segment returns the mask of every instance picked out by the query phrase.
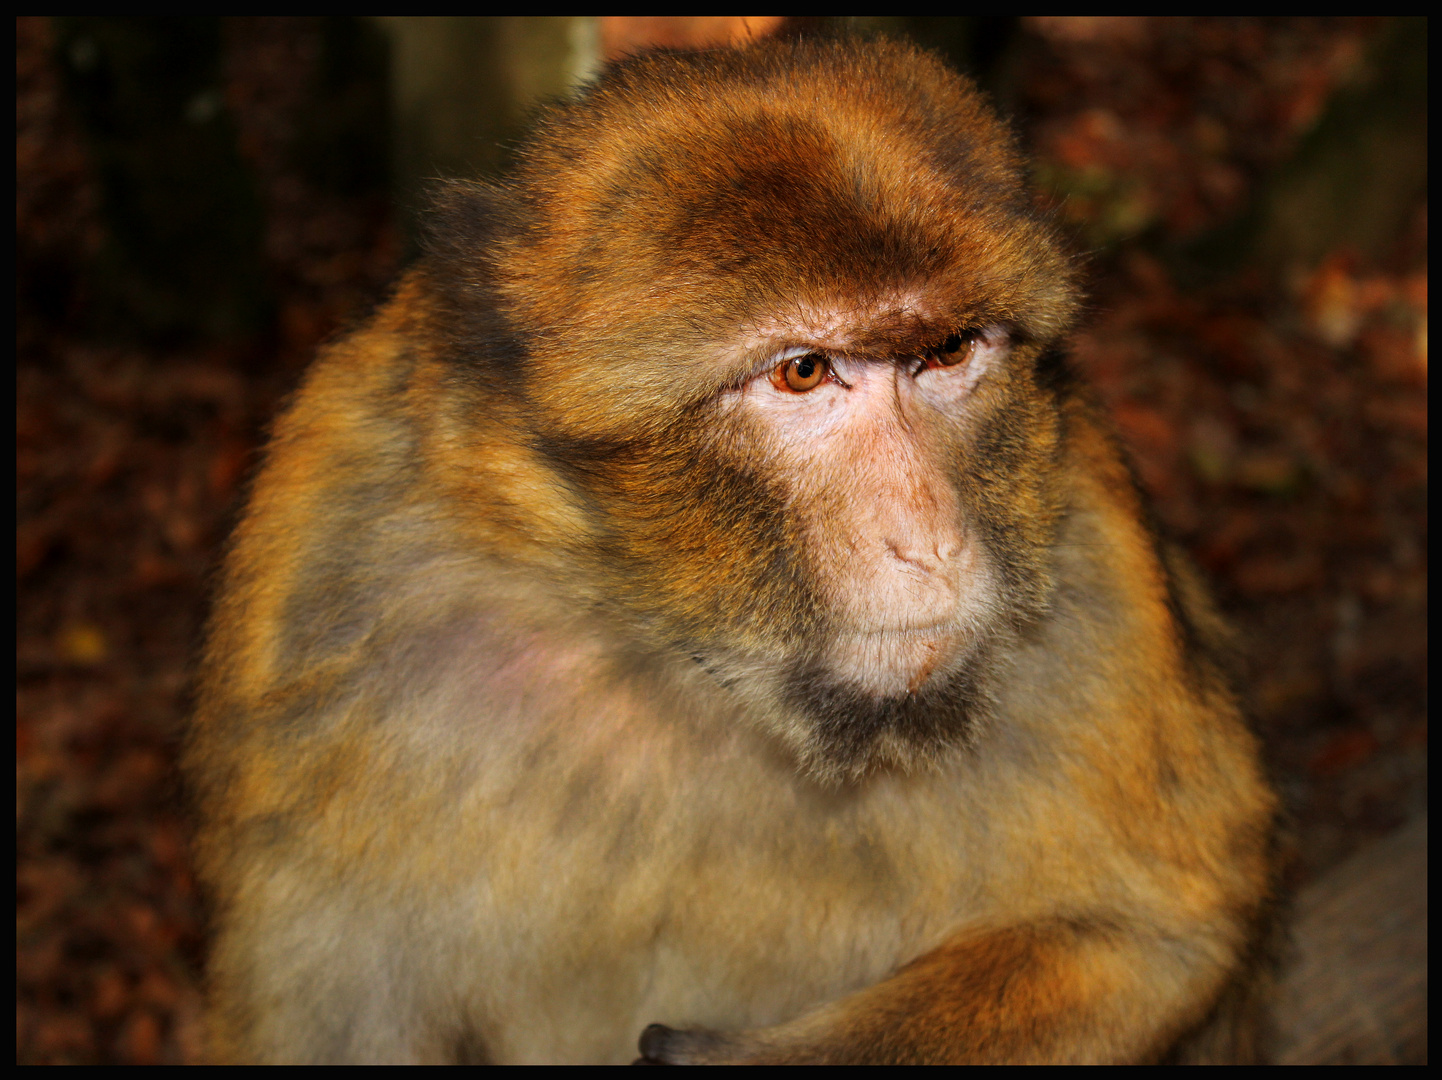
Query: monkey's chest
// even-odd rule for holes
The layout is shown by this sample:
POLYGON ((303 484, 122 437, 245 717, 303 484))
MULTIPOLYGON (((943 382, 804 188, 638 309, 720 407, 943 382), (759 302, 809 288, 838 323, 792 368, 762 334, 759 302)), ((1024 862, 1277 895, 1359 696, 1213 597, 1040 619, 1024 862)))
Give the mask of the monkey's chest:
POLYGON ((669 769, 647 771, 634 762, 556 783, 543 811, 514 816, 491 807, 477 924, 487 985, 488 1038, 498 1058, 520 1061, 633 1060, 637 1036, 648 1023, 736 1030, 774 1024, 878 980, 938 942, 961 916, 966 870, 958 854, 957 835, 934 804, 919 818, 900 805, 825 797, 795 786, 794 779, 733 758, 697 775, 708 782, 680 783, 669 769))

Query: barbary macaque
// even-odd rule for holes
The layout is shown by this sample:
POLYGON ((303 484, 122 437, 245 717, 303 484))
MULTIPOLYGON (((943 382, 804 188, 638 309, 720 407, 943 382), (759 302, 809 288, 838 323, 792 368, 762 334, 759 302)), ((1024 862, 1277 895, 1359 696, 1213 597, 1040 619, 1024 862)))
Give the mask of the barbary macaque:
POLYGON ((1228 682, 1226 629, 1183 561, 1159 543, 1115 441, 1059 349, 1079 307, 1074 267, 1028 193, 1012 138, 966 80, 906 44, 802 41, 629 58, 543 117, 504 184, 450 182, 436 196, 426 253, 366 326, 327 347, 280 418, 228 555, 204 654, 188 767, 202 817, 198 859, 216 909, 208 1007, 216 1057, 259 1062, 628 1062, 683 1063, 1135 1062, 1249 1053, 1260 938, 1272 902, 1274 798, 1228 682))

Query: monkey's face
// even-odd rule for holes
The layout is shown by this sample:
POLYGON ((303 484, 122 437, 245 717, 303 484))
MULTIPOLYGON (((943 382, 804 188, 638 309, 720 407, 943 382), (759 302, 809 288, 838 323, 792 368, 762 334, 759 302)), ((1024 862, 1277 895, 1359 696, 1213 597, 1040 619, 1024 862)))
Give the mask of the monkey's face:
POLYGON ((1046 593, 1048 544, 1054 517, 1048 490, 1057 428, 1053 408, 1032 377, 1035 350, 1017 346, 1012 328, 994 323, 937 336, 911 306, 919 297, 895 297, 867 307, 808 311, 786 323, 772 322, 756 334, 759 371, 719 396, 713 452, 747 461, 775 499, 808 618, 771 629, 767 663, 715 664, 734 673, 738 685, 754 680, 795 710, 786 727, 812 766, 824 773, 856 773, 885 760, 909 765, 965 738, 982 703, 989 646, 1035 614, 1046 593))
POLYGON ((754 452, 780 490, 793 541, 803 553, 814 606, 826 616, 810 633, 806 666, 878 699, 915 695, 936 675, 950 670, 992 610, 1000 582, 981 535, 964 510, 956 469, 967 431, 980 412, 972 403, 984 373, 996 373, 1010 348, 1008 331, 998 326, 951 336, 909 356, 856 356, 847 354, 852 326, 829 318, 786 335, 808 343, 783 346, 766 358, 766 369, 729 393, 724 404, 754 437, 754 452))
POLYGON ((493 263, 501 311, 523 340, 515 386, 531 424, 530 443, 564 480, 590 526, 569 548, 600 594, 677 654, 694 656, 731 691, 748 699, 817 772, 846 776, 885 762, 911 763, 963 739, 985 695, 988 645, 1029 619, 1046 599, 1058 421, 1056 401, 1037 374, 1038 358, 1068 323, 1074 302, 1068 265, 1031 209, 1006 134, 967 84, 928 57, 898 46, 854 50, 779 43, 740 52, 642 58, 613 70, 580 103, 555 113, 524 157, 493 263))

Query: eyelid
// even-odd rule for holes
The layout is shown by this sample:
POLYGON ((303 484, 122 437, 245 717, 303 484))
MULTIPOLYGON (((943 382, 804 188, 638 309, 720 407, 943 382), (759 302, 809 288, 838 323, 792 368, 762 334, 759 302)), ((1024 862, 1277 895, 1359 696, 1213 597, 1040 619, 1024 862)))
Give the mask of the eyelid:
POLYGON ((781 364, 795 358, 812 354, 827 355, 825 351, 811 346, 791 346, 773 355, 768 362, 766 370, 772 370, 781 364))

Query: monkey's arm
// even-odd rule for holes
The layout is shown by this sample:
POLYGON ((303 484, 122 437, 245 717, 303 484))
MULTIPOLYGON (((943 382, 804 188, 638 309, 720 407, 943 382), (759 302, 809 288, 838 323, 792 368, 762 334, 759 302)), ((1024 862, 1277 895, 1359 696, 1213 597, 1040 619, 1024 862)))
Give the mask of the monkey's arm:
POLYGON ((790 1022, 757 1031, 728 1033, 649 1026, 639 1041, 644 1060, 653 1063, 866 1064, 1126 1063, 1157 1059, 1182 1032, 1200 1020, 1197 1003, 1212 1001, 1222 982, 1225 963, 1197 963, 1194 944, 1190 963, 1183 963, 1182 945, 1099 919, 1053 919, 961 937, 911 962, 889 979, 790 1022), (1211 979, 1216 988, 1197 985, 1211 979))

